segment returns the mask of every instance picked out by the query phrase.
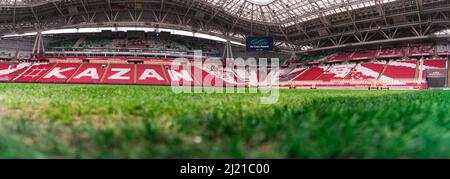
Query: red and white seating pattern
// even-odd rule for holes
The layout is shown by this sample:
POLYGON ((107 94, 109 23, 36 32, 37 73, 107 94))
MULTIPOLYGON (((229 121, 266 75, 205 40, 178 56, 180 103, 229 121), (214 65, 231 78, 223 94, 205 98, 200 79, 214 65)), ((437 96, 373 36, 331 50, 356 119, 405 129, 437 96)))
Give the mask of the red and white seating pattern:
POLYGON ((379 79, 384 80, 397 80, 414 79, 415 77, 417 66, 417 60, 405 60, 403 61, 393 61, 389 62, 386 69, 383 74, 383 76, 379 79))
POLYGON ((45 77, 43 76, 57 64, 50 64, 44 63, 46 64, 34 64, 29 68, 20 76, 16 79, 13 81, 18 82, 37 82, 40 78, 45 77))
POLYGON ((91 83, 93 84, 100 83, 104 73, 105 72, 108 65, 106 64, 92 64, 88 63, 86 64, 82 64, 79 68, 72 76, 72 77, 67 80, 67 82, 72 83, 84 83, 88 84, 91 83))
POLYGON ((308 68, 300 67, 302 68, 298 68, 290 69, 289 68, 283 69, 281 71, 280 78, 280 82, 286 82, 291 81, 305 72, 308 68))
POLYGON ((376 51, 364 51, 360 52, 355 52, 351 59, 352 60, 367 60, 374 59, 376 54, 376 51))
POLYGON ((71 63, 68 63, 64 64, 57 64, 43 76, 41 77, 43 78, 38 79, 37 82, 52 83, 63 83, 67 81, 76 71, 80 66, 82 64, 71 63))
POLYGON ((0 82, 7 82, 11 81, 17 77, 21 74, 26 70, 27 70, 31 63, 3 63, 5 64, 0 64, 0 82))
POLYGON ((444 59, 436 59, 432 60, 423 60, 420 67, 420 72, 419 76, 420 76, 422 80, 425 80, 426 76, 426 70, 433 69, 448 69, 448 60, 444 59))
POLYGON ((110 64, 107 69, 104 77, 102 82, 108 84, 134 84, 135 68, 133 64, 110 64))
POLYGON ((377 58, 381 59, 388 58, 400 58, 404 56, 403 48, 390 48, 386 49, 380 49, 379 54, 378 52, 377 58))
POLYGON ((450 55, 450 45, 438 45, 436 48, 437 54, 440 55, 450 55))
POLYGON ((341 80, 346 78, 355 66, 355 64, 347 64, 343 65, 334 65, 332 66, 318 78, 316 80, 322 81, 341 80))
POLYGON ((280 70, 252 68, 244 70, 240 70, 224 68, 221 64, 208 64, 200 66, 190 65, 182 65, 130 64, 63 63, 0 63, 0 81, 7 82, 28 82, 51 83, 126 84, 159 85, 207 86, 242 86, 246 85, 255 86, 261 86, 272 85, 276 82, 284 83, 280 86, 288 86, 285 84, 315 84, 325 86, 339 86, 366 85, 371 83, 375 80, 385 84, 401 86, 423 83, 425 79, 424 74, 427 69, 445 69, 449 67, 446 59, 436 59, 434 60, 408 60, 384 62, 371 62, 356 64, 348 64, 325 66, 286 68, 280 70))
POLYGON ((138 65, 136 71, 138 75, 136 80, 136 84, 149 85, 168 85, 170 84, 168 80, 166 79, 164 71, 161 65, 138 65))
POLYGON ((320 66, 318 67, 312 67, 310 68, 301 75, 291 81, 310 81, 315 80, 326 71, 329 67, 327 66, 320 66))
POLYGON ((384 68, 384 64, 378 63, 361 63, 363 64, 358 64, 350 73, 345 79, 350 80, 362 80, 377 79, 384 68))
POLYGON ((354 54, 352 53, 338 53, 336 54, 335 54, 329 57, 324 61, 327 62, 339 62, 346 61, 350 60, 352 55, 354 54))
POLYGON ((434 54, 434 48, 431 46, 420 46, 418 47, 411 47, 409 48, 409 52, 408 56, 412 57, 421 56, 433 56, 434 54))

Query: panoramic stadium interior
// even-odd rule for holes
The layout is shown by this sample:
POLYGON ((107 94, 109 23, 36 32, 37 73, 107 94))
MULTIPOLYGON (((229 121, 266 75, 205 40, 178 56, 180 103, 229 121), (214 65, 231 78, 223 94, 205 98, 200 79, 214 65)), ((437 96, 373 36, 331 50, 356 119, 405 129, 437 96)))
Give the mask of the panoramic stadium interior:
POLYGON ((13 137, 0 138, 0 158, 230 158, 421 158, 450 157, 450 153, 442 152, 450 147, 440 136, 448 136, 448 130, 437 130, 440 134, 418 133, 431 131, 441 125, 440 119, 450 119, 449 93, 450 29, 450 1, 446 0, 150 0, 0 0, 0 134, 14 133, 13 137), (228 94, 224 96, 209 94, 172 94, 171 89, 174 85, 189 87, 231 87, 235 89, 274 89, 281 90, 276 103, 266 106, 254 100, 264 94, 228 94), (426 126, 410 125, 409 119, 422 121, 426 126), (25 126, 30 132, 12 131, 18 125, 25 126), (239 63, 235 59, 256 59, 239 63), (332 133, 343 135, 337 140, 332 133), (319 145, 331 145, 328 150, 319 145), (267 59, 267 64, 257 59, 267 59), (392 127, 406 125, 401 129, 392 127))

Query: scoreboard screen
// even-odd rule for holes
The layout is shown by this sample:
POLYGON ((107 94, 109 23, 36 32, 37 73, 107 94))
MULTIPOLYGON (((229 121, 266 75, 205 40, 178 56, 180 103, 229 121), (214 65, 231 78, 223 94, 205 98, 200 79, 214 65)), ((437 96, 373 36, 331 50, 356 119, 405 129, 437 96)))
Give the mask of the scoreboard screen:
POLYGON ((247 51, 273 51, 273 37, 269 36, 265 36, 267 37, 247 37, 246 40, 246 45, 247 51))

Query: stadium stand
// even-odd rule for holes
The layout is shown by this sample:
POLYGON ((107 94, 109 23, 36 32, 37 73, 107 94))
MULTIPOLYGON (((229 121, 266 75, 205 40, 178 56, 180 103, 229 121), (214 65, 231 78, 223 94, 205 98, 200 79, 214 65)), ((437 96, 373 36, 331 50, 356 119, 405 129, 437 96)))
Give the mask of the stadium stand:
POLYGON ((94 83, 101 83, 101 79, 108 66, 107 64, 103 64, 99 63, 98 64, 92 63, 83 63, 77 70, 68 80, 69 83, 83 83, 87 84, 94 83))
POLYGON ((303 63, 316 62, 320 62, 326 59, 328 57, 324 55, 319 55, 321 56, 315 56, 303 58, 300 62, 303 63))
POLYGON ((423 82, 426 78, 426 70, 433 69, 448 69, 448 60, 444 59, 425 59, 427 60, 423 60, 419 69, 420 71, 419 78, 421 77, 423 82))
POLYGON ((16 82, 36 82, 42 77, 57 64, 50 64, 46 63, 42 64, 40 63, 36 63, 38 64, 33 64, 31 67, 26 70, 24 74, 20 75, 17 79, 13 80, 16 82))
POLYGON ((380 49, 378 55, 376 56, 378 59, 393 58, 400 58, 404 56, 404 53, 403 48, 389 48, 385 49, 380 49))
POLYGON ((355 52, 351 58, 351 60, 369 60, 374 59, 376 55, 376 51, 372 50, 367 50, 369 51, 365 51, 355 52))
POLYGON ((435 47, 429 46, 420 46, 416 47, 411 47, 409 48, 409 52, 408 56, 410 57, 425 56, 431 56, 435 55, 434 48, 435 47))
POLYGON ((318 67, 312 67, 310 68, 301 75, 294 79, 292 80, 295 81, 310 81, 315 80, 321 75, 329 68, 325 66, 320 66, 318 67))
POLYGON ((294 70, 284 69, 288 71, 282 71, 281 75, 280 76, 280 81, 283 82, 291 81, 295 79, 301 75, 306 71, 307 71, 308 68, 300 67, 302 68, 295 68, 294 70))
POLYGON ((133 64, 110 64, 107 69, 104 77, 102 81, 103 83, 108 84, 134 84, 135 78, 134 80, 135 74, 135 65, 133 64))
POLYGON ((8 82, 12 81, 18 77, 26 70, 27 70, 31 63, 0 63, 0 81, 4 82, 8 82))
POLYGON ((362 80, 377 79, 384 68, 384 66, 383 64, 373 63, 360 63, 362 64, 358 64, 349 74, 345 79, 350 80, 362 80))
POLYGON ((446 59, 427 59, 423 60, 401 60, 368 62, 341 64, 315 66, 311 67, 298 67, 293 69, 285 68, 278 72, 268 71, 268 76, 260 76, 260 70, 256 69, 238 70, 223 68, 221 64, 211 64, 200 67, 182 61, 180 66, 174 65, 151 64, 95 63, 0 63, 0 81, 51 83, 124 84, 159 85, 170 85, 174 84, 186 86, 190 86, 194 85, 199 86, 241 86, 245 85, 254 86, 259 86, 270 85, 274 81, 280 81, 282 86, 287 86, 284 84, 295 84, 314 87, 319 86, 323 87, 366 86, 373 84, 375 82, 389 86, 413 86, 419 84, 423 84, 425 79, 425 71, 429 69, 444 69, 448 68, 448 63, 446 59))
POLYGON ((166 77, 162 66, 160 65, 137 65, 137 74, 141 74, 136 77, 136 84, 149 85, 168 85, 170 84, 166 77))
POLYGON ((440 55, 450 55, 450 45, 438 45, 436 48, 437 54, 440 55))
POLYGON ((340 80, 345 79, 355 66, 355 64, 346 64, 342 65, 334 65, 332 66, 318 78, 315 80, 323 81, 340 80))
POLYGON ((389 80, 394 79, 401 80, 410 79, 414 79, 415 77, 417 66, 417 60, 405 60, 401 61, 392 61, 387 64, 387 67, 380 79, 384 79, 389 80))
MULTIPOLYGON (((318 86, 327 87, 369 86, 375 84, 381 84, 389 87, 423 85, 426 81, 426 69, 448 69, 446 55, 450 54, 450 45, 413 45, 409 47, 383 48, 371 51, 376 47, 365 49, 347 49, 343 52, 306 55, 299 59, 287 55, 282 57, 289 60, 282 61, 284 65, 280 72, 276 72, 269 70, 267 75, 261 76, 262 69, 257 68, 257 64, 251 64, 253 68, 245 70, 238 70, 226 68, 219 64, 210 64, 202 66, 182 66, 178 68, 172 64, 188 64, 193 61, 193 50, 207 51, 204 57, 213 54, 220 55, 218 48, 223 48, 223 44, 206 40, 194 40, 187 37, 159 38, 152 36, 138 37, 122 35, 105 36, 94 33, 70 36, 62 40, 56 36, 48 37, 47 51, 41 56, 36 57, 31 52, 31 40, 26 38, 16 38, 17 42, 13 43, 14 40, 0 41, 0 81, 7 82, 69 83, 162 85, 171 85, 172 82, 179 85, 215 86, 219 85, 240 86, 263 86, 270 85, 269 79, 279 81, 283 87, 299 86, 315 88, 318 86), (176 61, 176 57, 188 57, 186 61, 176 61), (8 46, 8 42, 13 44, 8 46)), ((258 58, 271 56, 278 57, 278 52, 247 52, 243 48, 235 50, 236 54, 258 58)))
POLYGON ((75 72, 82 64, 72 63, 67 63, 63 64, 57 64, 50 70, 44 75, 43 74, 42 78, 38 79, 37 82, 52 83, 63 83, 67 81, 75 72))
POLYGON ((0 59, 12 59, 16 57, 16 55, 17 51, 7 51, 4 50, 0 51, 0 59))
POLYGON ((333 62, 341 62, 350 60, 352 55, 354 54, 352 53, 339 53, 335 54, 329 57, 324 61, 329 63, 333 62))

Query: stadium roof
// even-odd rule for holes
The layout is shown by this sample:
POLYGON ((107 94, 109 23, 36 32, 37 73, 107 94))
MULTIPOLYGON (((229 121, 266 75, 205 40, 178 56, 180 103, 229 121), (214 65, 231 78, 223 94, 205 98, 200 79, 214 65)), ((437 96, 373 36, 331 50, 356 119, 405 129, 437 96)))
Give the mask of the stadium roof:
MULTIPOLYGON (((217 7, 225 10, 231 14, 234 14, 242 18, 258 22, 277 24, 281 25, 285 27, 290 26, 296 23, 303 22, 313 19, 338 13, 340 12, 352 10, 370 6, 374 6, 376 1, 372 0, 203 0, 217 7)), ((396 0, 380 0, 376 3, 383 3, 392 2, 396 0)))
MULTIPOLYGON (((240 18, 256 22, 264 23, 277 24, 286 27, 293 25, 296 23, 304 22, 309 20, 342 12, 375 5, 377 3, 384 3, 396 1, 397 0, 199 0, 210 4, 215 7, 223 10, 240 18)), ((33 6, 45 3, 50 3, 62 0, 0 0, 0 5, 5 6, 33 6)))
POLYGON ((66 28, 126 27, 142 27, 175 29, 219 35, 225 38, 237 40, 249 36, 273 36, 277 42, 298 49, 308 47, 317 48, 364 44, 371 42, 379 43, 396 39, 404 39, 425 38, 450 27, 450 1, 446 0, 0 0, 0 35, 6 35, 66 28))

